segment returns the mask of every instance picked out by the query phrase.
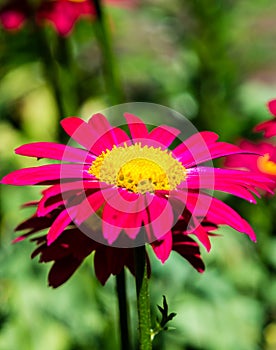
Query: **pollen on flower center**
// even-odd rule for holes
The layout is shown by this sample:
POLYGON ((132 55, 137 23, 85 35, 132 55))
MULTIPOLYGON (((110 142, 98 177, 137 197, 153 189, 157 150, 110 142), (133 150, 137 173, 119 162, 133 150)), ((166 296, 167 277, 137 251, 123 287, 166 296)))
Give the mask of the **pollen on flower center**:
POLYGON ((270 160, 270 156, 268 153, 261 156, 259 157, 257 161, 257 165, 260 171, 266 174, 271 175, 276 175, 276 163, 270 160))
POLYGON ((125 145, 122 147, 113 146, 112 150, 106 150, 99 155, 89 168, 89 172, 95 176, 101 181, 121 187, 125 188, 136 193, 154 192, 156 190, 172 190, 186 178, 186 169, 179 161, 172 157, 170 151, 165 151, 158 148, 143 146, 139 143, 129 146, 125 145))

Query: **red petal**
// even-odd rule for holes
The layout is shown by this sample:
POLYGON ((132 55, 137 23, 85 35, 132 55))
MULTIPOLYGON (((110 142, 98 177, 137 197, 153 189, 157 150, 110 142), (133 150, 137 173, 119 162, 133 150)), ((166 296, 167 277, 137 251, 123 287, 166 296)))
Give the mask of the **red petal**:
POLYGON ((156 241, 151 244, 156 255, 158 259, 160 259, 162 262, 163 263, 167 260, 171 252, 172 248, 172 233, 170 232, 168 232, 162 239, 161 241, 156 241))
POLYGON ((69 208, 70 209, 66 209, 61 212, 53 223, 47 235, 47 245, 49 245, 53 243, 62 233, 67 226, 72 222, 72 218, 73 210, 69 208))
POLYGON ((90 163, 96 158, 87 152, 87 151, 68 146, 61 144, 54 143, 50 142, 37 142, 28 144, 21 146, 15 150, 15 153, 20 155, 41 158, 47 158, 73 162, 90 163))
POLYGON ((124 115, 128 124, 129 129, 131 134, 132 139, 136 142, 139 142, 139 139, 144 139, 148 137, 148 132, 147 128, 145 124, 141 119, 136 116, 129 113, 125 113, 124 115))

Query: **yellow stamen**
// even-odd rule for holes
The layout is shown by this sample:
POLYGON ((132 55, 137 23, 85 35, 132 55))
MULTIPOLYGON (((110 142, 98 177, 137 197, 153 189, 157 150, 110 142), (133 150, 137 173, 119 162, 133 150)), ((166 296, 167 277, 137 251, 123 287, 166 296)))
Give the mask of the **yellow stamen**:
POLYGON ((257 165, 259 170, 264 173, 270 175, 276 175, 276 163, 270 160, 270 155, 267 153, 262 156, 260 156, 257 160, 257 165))
POLYGON ((113 146, 112 150, 103 151, 95 160, 88 171, 95 176, 101 181, 121 187, 125 188, 133 192, 138 193, 154 192, 156 190, 172 190, 186 178, 186 169, 179 161, 174 158, 169 151, 165 151, 158 148, 143 146, 139 143, 129 146, 125 145, 122 147, 113 146))

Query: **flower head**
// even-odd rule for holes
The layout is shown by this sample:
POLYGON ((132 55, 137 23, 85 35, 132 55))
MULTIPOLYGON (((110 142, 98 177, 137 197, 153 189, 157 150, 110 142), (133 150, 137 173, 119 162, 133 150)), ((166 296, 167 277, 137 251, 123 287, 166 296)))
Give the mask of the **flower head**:
POLYGON ((264 131, 264 136, 268 138, 271 137, 276 136, 276 99, 272 99, 274 100, 269 101, 267 106, 270 112, 274 117, 274 119, 267 121, 261 123, 257 125, 254 129, 257 133, 258 132, 264 131))
MULTIPOLYGON (((62 36, 66 36, 70 34, 76 22, 81 18, 85 18, 92 19, 96 18, 96 9, 93 1, 89 0, 41 0, 34 9, 27 0, 10 0, 0 8, 0 22, 5 30, 12 30, 12 31, 21 29, 27 20, 29 20, 33 17, 40 26, 46 23, 50 23, 55 29, 58 34, 62 36)), ((115 5, 127 7, 132 7, 136 4, 134 0, 108 0, 105 2, 115 5)))
POLYGON ((37 12, 37 19, 38 23, 50 22, 54 27, 59 35, 64 36, 70 33, 78 19, 82 17, 95 18, 96 14, 95 8, 91 0, 57 0, 55 1, 47 1, 42 3, 37 12))
POLYGON ((19 30, 24 24, 26 17, 30 15, 31 14, 31 10, 27 2, 23 0, 22 1, 18 0, 11 0, 1 7, 0 12, 0 22, 5 30, 19 30))
POLYGON ((240 141, 239 146, 241 149, 256 153, 257 154, 253 154, 243 155, 245 154, 236 155, 235 157, 231 156, 227 157, 225 164, 227 167, 234 168, 238 168, 247 169, 257 174, 265 176, 272 180, 268 186, 270 190, 274 190, 276 187, 276 146, 268 142, 263 141, 255 142, 245 140, 240 141))
POLYGON ((164 125, 158 126, 149 132, 144 122, 134 115, 125 113, 127 132, 118 127, 112 127, 106 118, 101 114, 96 114, 87 122, 75 117, 65 118, 61 125, 70 137, 85 148, 80 148, 48 142, 40 142, 23 145, 15 150, 17 154, 33 157, 60 160, 61 164, 51 164, 14 171, 3 178, 1 183, 15 185, 49 185, 37 205, 36 215, 37 219, 51 217, 45 249, 49 249, 64 236, 64 232, 73 224, 81 231, 94 240, 109 247, 130 248, 147 243, 151 244, 158 258, 165 263, 172 249, 183 251, 183 245, 190 235, 195 236, 209 252, 211 246, 209 238, 210 227, 215 228, 219 225, 228 225, 248 235, 252 240, 256 239, 253 229, 239 214, 226 204, 212 196, 209 190, 228 192, 252 202, 256 202, 253 194, 259 195, 257 189, 269 191, 270 179, 262 175, 246 171, 215 168, 202 163, 222 156, 248 153, 233 145, 217 141, 218 136, 211 132, 196 133, 182 142, 178 137, 180 130, 164 125), (175 143, 179 145, 170 148, 175 143))

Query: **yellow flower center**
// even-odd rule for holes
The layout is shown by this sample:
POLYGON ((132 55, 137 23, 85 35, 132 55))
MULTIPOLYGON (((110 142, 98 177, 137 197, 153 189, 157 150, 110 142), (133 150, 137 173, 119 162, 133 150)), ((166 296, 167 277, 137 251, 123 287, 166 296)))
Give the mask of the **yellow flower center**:
POLYGON ((267 153, 257 159, 257 165, 260 171, 266 174, 272 175, 276 175, 276 163, 270 160, 270 155, 267 153))
POLYGON ((143 146, 139 143, 129 146, 125 145, 122 147, 113 146, 112 150, 103 151, 95 160, 88 171, 95 176, 101 181, 121 187, 125 188, 136 193, 154 192, 156 190, 172 190, 186 178, 186 169, 181 163, 172 156, 170 151, 165 151, 158 148, 143 146))

